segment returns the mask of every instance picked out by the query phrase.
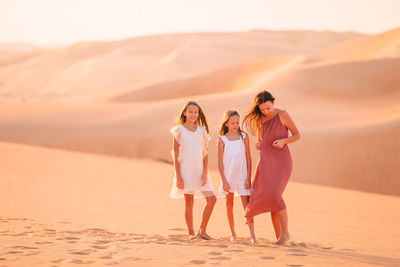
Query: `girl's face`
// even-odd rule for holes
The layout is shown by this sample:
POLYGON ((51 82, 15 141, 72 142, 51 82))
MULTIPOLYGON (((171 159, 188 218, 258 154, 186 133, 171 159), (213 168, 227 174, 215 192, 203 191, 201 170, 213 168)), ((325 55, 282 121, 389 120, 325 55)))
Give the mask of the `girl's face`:
POLYGON ((186 118, 187 121, 196 122, 199 116, 199 110, 197 106, 193 105, 189 105, 183 113, 186 118))
POLYGON ((237 115, 232 115, 225 124, 228 128, 229 131, 232 132, 236 133, 238 130, 240 126, 240 117, 237 115))
POLYGON ((263 103, 258 105, 258 106, 260 110, 264 116, 268 116, 271 115, 274 109, 274 105, 273 102, 269 101, 263 103))

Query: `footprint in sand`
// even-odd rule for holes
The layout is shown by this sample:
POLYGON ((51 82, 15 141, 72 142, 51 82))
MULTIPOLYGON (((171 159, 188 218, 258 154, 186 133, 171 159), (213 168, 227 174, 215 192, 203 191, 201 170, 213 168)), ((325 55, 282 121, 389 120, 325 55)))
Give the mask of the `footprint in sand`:
POLYGON ((308 245, 306 243, 302 242, 296 244, 299 246, 304 247, 308 247, 308 245))
POLYGON ((93 251, 73 251, 75 252, 70 252, 70 254, 79 255, 88 255, 93 251))
POLYGON ((78 240, 81 238, 75 237, 65 237, 62 239, 67 240, 78 240))
POLYGON ((93 245, 92 248, 99 249, 106 249, 110 246, 101 246, 93 245))
POLYGON ((202 265, 200 264, 204 264, 207 262, 203 260, 191 260, 190 263, 195 264, 202 265))
POLYGON ((107 244, 111 242, 112 241, 106 240, 98 240, 94 242, 97 244, 107 244))
POLYGON ((346 251, 353 252, 357 250, 350 249, 346 249, 344 248, 339 250, 346 251))
POLYGON ((214 252, 210 252, 207 254, 217 256, 224 254, 223 253, 217 252, 212 251, 214 252))
POLYGON ((71 260, 70 263, 79 264, 90 264, 95 262, 93 261, 89 261, 79 260, 73 259, 75 260, 71 260))
POLYGON ((99 259, 113 259, 112 253, 110 253, 106 255, 100 257, 99 259))
POLYGON ((216 260, 231 260, 232 258, 224 256, 216 256, 218 257, 213 257, 209 259, 216 260))
POLYGON ((225 252, 244 252, 244 250, 240 249, 229 249, 225 250, 225 252))
POLYGON ((275 258, 276 257, 268 256, 261 256, 260 259, 267 260, 274 260, 275 258))
POLYGON ((51 261, 53 263, 59 263, 65 260, 66 259, 60 259, 51 261))
POLYGON ((43 242, 38 241, 34 243, 37 243, 35 244, 42 245, 47 244, 51 244, 54 242, 48 241, 41 241, 43 242))
POLYGON ((24 252, 21 251, 11 251, 7 252, 7 254, 19 254, 24 252))
POLYGON ((14 246, 9 248, 16 249, 23 249, 21 250, 26 249, 30 250, 33 249, 39 249, 35 247, 21 246, 14 246))
POLYGON ((300 252, 301 253, 305 251, 301 249, 288 249, 288 251, 293 252, 300 252))
POLYGON ((8 258, 0 258, 0 262, 2 260, 6 260, 8 258))
POLYGON ((308 254, 302 253, 290 253, 286 255, 299 256, 308 256, 308 254))
POLYGON ((178 231, 185 232, 186 230, 187 229, 179 228, 170 228, 172 229, 167 229, 173 231, 178 231))
POLYGON ((25 256, 31 256, 35 255, 40 254, 40 251, 37 251, 32 253, 26 254, 23 255, 25 256))

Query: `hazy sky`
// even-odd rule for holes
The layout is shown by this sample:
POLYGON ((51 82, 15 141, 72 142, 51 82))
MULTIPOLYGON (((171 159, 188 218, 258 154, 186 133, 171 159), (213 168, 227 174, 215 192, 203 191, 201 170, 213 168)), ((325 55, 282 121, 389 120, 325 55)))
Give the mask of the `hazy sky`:
POLYGON ((255 29, 269 29, 273 30, 290 29, 299 29, 345 31, 356 31, 366 33, 376 33, 395 28, 400 26, 400 0, 240 0, 113 0, 0 0, 0 42, 22 41, 40 44, 61 44, 87 40, 106 40, 119 39, 141 35, 187 32, 212 31, 241 31, 255 29))

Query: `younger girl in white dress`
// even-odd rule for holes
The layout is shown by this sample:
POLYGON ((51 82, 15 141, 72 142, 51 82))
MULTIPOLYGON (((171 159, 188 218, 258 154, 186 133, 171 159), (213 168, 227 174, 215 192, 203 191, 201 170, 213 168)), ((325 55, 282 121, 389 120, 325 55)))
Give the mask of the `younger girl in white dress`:
POLYGON ((173 182, 173 187, 170 194, 170 198, 180 198, 184 196, 185 200, 185 218, 188 229, 190 241, 196 237, 193 227, 193 214, 194 194, 205 197, 207 202, 203 212, 202 222, 199 230, 196 236, 208 240, 212 238, 206 232, 207 225, 216 201, 211 180, 208 174, 208 143, 210 139, 207 121, 203 112, 199 105, 193 101, 189 101, 184 106, 176 124, 178 125, 170 129, 173 135, 173 155, 175 170, 175 176, 173 182))
MULTIPOLYGON (((231 241, 235 242, 237 238, 234 226, 233 208, 234 196, 240 195, 243 207, 245 209, 249 201, 251 181, 251 169, 252 163, 249 145, 249 137, 240 128, 240 117, 237 111, 231 110, 225 111, 223 122, 221 127, 218 145, 218 165, 222 182, 220 185, 219 195, 222 196, 226 195, 227 209, 227 213, 230 229, 232 234, 231 241)), ((253 224, 249 224, 249 227, 253 227, 253 224)))

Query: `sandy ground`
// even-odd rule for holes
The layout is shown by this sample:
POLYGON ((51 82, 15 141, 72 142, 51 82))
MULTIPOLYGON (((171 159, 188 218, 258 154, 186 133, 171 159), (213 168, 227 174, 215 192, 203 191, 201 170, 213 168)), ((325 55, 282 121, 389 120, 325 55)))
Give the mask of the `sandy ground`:
MULTIPOLYGON (((400 199, 396 197, 290 182, 284 196, 287 201, 292 239, 286 246, 274 246, 272 226, 267 215, 255 217, 256 229, 260 245, 250 245, 248 232, 244 224, 243 213, 239 200, 235 202, 235 218, 239 241, 235 244, 229 243, 229 229, 225 213, 224 199, 219 199, 209 223, 208 232, 215 238, 210 241, 196 240, 187 242, 183 211, 183 200, 173 200, 168 198, 173 172, 172 165, 145 160, 133 160, 7 143, 1 143, 0 196, 1 223, 0 266, 68 266, 76 264, 136 266, 157 266, 164 265, 185 266, 193 264, 235 266, 243 265, 256 266, 262 264, 274 266, 337 266, 341 264, 348 266, 398 266, 400 262, 398 250, 400 243, 400 233, 395 230, 400 221, 399 211, 400 199)), ((195 226, 199 226, 200 214, 205 200, 197 199, 195 203, 195 226)), ((211 174, 215 185, 219 185, 217 173, 212 170, 211 174)))

